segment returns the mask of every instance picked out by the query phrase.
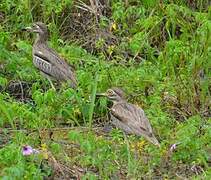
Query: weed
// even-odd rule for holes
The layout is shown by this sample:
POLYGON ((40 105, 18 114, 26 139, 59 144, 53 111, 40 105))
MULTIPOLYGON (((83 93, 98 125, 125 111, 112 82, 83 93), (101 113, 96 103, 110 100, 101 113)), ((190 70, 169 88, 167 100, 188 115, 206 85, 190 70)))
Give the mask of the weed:
POLYGON ((54 176, 61 179, 65 176, 86 179, 126 179, 157 178, 173 179, 177 178, 200 179, 210 179, 210 139, 211 135, 210 126, 210 69, 211 65, 210 40, 211 29, 209 0, 186 1, 182 0, 173 1, 141 0, 126 1, 114 0, 109 3, 103 2, 93 9, 89 3, 98 1, 82 1, 86 8, 78 8, 76 1, 21 1, 17 2, 6 0, 0 4, 0 141, 0 175, 5 179, 41 179, 48 176, 54 176), (21 30, 35 21, 42 21, 48 24, 51 36, 49 44, 55 49, 69 62, 75 66, 79 86, 77 91, 68 88, 67 84, 63 84, 55 91, 49 88, 50 84, 40 74, 32 64, 32 37, 21 30), (95 94, 114 86, 122 87, 127 93, 127 100, 140 106, 144 109, 152 125, 155 134, 161 144, 161 148, 159 149, 148 143, 141 137, 125 136, 120 130, 114 129, 106 135, 99 126, 110 120, 107 109, 111 106, 106 99, 97 99, 95 94), (49 158, 34 155, 28 157, 22 156, 21 149, 25 144, 41 150, 44 144, 49 158))

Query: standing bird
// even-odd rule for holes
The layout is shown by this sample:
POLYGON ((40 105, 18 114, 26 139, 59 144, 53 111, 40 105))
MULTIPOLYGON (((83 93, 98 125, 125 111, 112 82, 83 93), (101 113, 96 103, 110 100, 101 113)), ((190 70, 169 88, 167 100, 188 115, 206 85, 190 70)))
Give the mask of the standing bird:
POLYGON ((71 87, 75 89, 77 87, 77 83, 74 70, 65 60, 56 53, 53 49, 49 47, 47 43, 49 36, 47 27, 44 23, 40 22, 37 22, 32 25, 32 27, 26 27, 25 30, 32 32, 37 34, 37 37, 33 45, 33 53, 32 51, 33 59, 33 63, 37 69, 38 69, 46 76, 49 81, 52 87, 55 89, 50 79, 54 79, 60 82, 64 82, 65 81, 69 82, 71 87))
POLYGON ((139 107, 129 103, 124 99, 124 93, 121 89, 117 88, 107 89, 106 93, 96 94, 99 96, 105 96, 114 103, 110 110, 111 118, 111 123, 118 128, 123 130, 125 133, 129 134, 133 134, 144 137, 149 141, 155 145, 160 146, 159 142, 158 141, 154 135, 150 123, 143 110, 139 107))

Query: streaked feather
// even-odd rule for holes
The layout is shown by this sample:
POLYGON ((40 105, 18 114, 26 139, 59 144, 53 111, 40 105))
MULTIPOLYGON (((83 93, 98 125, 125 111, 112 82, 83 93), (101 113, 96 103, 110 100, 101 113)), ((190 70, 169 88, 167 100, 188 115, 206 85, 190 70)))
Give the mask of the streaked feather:
POLYGON ((117 127, 117 128, 121 129, 128 134, 133 134, 144 137, 149 141, 154 144, 160 146, 158 141, 154 135, 153 132, 152 128, 149 121, 144 112, 141 108, 137 106, 127 102, 124 98, 124 93, 121 89, 115 88, 111 88, 113 89, 108 89, 107 92, 102 94, 103 95, 105 94, 113 103, 113 105, 110 110, 111 118, 111 123, 117 127))
POLYGON ((52 71, 52 67, 51 63, 50 63, 35 55, 33 57, 33 62, 35 66, 36 67, 43 72, 51 72, 52 71))
POLYGON ((63 58, 58 55, 58 53, 48 46, 47 41, 49 36, 48 33, 47 27, 44 23, 40 22, 38 22, 33 24, 31 33, 32 32, 34 32, 38 34, 37 38, 33 46, 33 62, 36 67, 37 68, 42 72, 52 78, 62 82, 62 81, 66 81, 70 82, 71 86, 74 88, 78 87, 77 86, 77 82, 75 74, 74 68, 66 62, 63 58))
POLYGON ((74 69, 63 59, 52 49, 50 48, 45 44, 35 44, 33 48, 33 53, 37 58, 39 54, 40 59, 42 56, 42 60, 46 62, 47 63, 46 59, 51 64, 51 68, 50 69, 46 69, 46 72, 44 68, 45 67, 38 67, 39 69, 48 74, 54 78, 59 81, 68 81, 72 82, 73 86, 76 87, 77 85, 76 77, 75 76, 74 69), (39 53, 42 52, 42 54, 39 53))
POLYGON ((112 122, 116 127, 121 129, 125 131, 126 133, 130 134, 134 134, 139 136, 143 136, 149 140, 151 142, 156 145, 158 145, 159 144, 153 133, 152 128, 149 121, 144 112, 141 108, 127 102, 125 101, 114 104, 113 107, 111 109, 111 114, 112 114, 111 118, 112 122))

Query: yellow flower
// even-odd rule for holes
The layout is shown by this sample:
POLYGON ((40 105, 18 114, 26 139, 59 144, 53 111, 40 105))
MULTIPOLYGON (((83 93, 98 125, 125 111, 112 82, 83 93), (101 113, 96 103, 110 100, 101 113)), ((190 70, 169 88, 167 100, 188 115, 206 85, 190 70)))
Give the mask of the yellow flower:
POLYGON ((77 109, 74 109, 74 114, 77 115, 81 115, 81 112, 79 108, 75 108, 77 109))
POLYGON ((48 159, 49 155, 48 157, 47 145, 44 143, 45 144, 41 144, 41 145, 42 154, 41 152, 43 159, 48 159))
POLYGON ((141 142, 140 140, 137 144, 138 149, 141 149, 139 150, 143 149, 144 145, 145 145, 145 141, 143 139, 141 142))
POLYGON ((116 22, 114 22, 111 24, 110 31, 115 30, 113 31, 117 30, 117 26, 116 22))
POLYGON ((96 138, 96 139, 101 140, 103 139, 103 136, 101 135, 97 137, 96 138))
POLYGON ((108 46, 107 52, 108 52, 110 56, 112 54, 115 47, 114 45, 110 45, 112 46, 108 46))
POLYGON ((135 149, 136 146, 133 142, 131 145, 131 151, 133 151, 134 152, 136 148, 135 149))
POLYGON ((41 150, 46 151, 47 150, 47 146, 44 142, 44 144, 41 144, 41 150))

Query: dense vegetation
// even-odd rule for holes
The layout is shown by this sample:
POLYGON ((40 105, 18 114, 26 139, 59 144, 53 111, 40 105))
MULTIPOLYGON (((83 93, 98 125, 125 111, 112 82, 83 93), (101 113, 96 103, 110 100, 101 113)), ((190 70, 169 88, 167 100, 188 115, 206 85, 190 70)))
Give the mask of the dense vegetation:
POLYGON ((0 126, 0 175, 5 179, 41 179, 48 176, 70 179, 70 177, 89 179, 161 179, 211 179, 211 117, 210 108, 211 100, 210 96, 211 90, 211 9, 209 0, 138 0, 88 1, 66 1, 41 0, 33 1, 24 0, 18 1, 6 0, 0 3, 0 126), (108 104, 105 98, 95 98, 96 92, 102 92, 113 86, 122 87, 127 93, 127 100, 142 107, 150 120, 156 136, 161 144, 161 148, 157 148, 142 138, 131 136, 125 136, 120 130, 114 129, 107 134, 103 132, 101 127, 108 121, 108 104), (67 60, 75 66, 79 83, 77 91, 72 90, 64 84, 55 91, 51 87, 49 83, 36 69, 32 63, 32 45, 35 37, 21 30, 37 21, 41 21, 47 24, 51 35, 49 44, 67 60), (22 148, 25 144, 37 149, 42 153, 23 157, 22 148))

